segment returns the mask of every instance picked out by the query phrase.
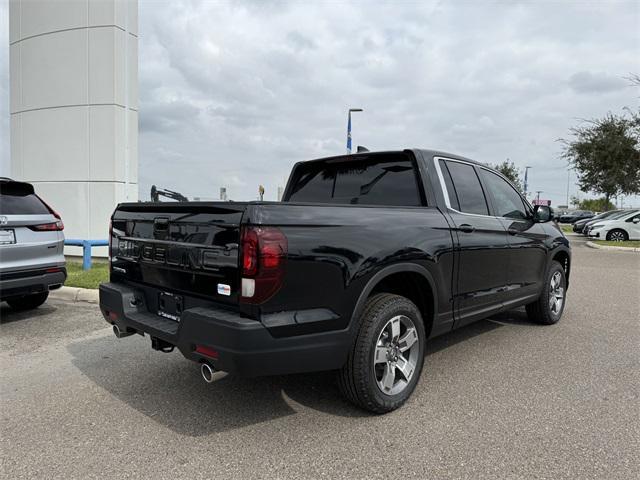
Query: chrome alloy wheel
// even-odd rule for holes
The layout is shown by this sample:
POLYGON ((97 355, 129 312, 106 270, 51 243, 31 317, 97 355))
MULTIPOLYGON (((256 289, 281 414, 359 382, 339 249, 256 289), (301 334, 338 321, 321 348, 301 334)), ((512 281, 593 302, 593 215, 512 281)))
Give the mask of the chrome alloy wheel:
POLYGON ((413 321, 408 317, 401 314, 390 319, 381 330, 376 342, 373 367, 377 385, 381 392, 387 395, 395 395, 403 391, 410 382, 416 370, 419 352, 418 333, 413 321))
POLYGON ((550 285, 549 306, 551 313, 555 315, 559 315, 562 309, 563 304, 564 300, 564 292, 563 278, 561 272, 556 271, 551 278, 550 285))
POLYGON ((609 234, 609 239, 612 241, 621 242, 625 240, 625 236, 623 232, 618 230, 615 230, 609 234))

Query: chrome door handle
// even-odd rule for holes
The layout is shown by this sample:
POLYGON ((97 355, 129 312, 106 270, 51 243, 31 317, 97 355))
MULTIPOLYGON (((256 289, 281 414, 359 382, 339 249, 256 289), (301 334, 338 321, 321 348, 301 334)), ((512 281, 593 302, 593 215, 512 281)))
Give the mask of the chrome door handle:
POLYGON ((475 227, 471 225, 467 224, 462 224, 458 226, 458 230, 467 233, 472 233, 475 229, 475 227))

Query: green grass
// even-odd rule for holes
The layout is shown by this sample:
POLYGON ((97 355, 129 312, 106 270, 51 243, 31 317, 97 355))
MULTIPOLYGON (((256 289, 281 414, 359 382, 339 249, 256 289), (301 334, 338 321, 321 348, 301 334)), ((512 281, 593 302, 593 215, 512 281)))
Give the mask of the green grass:
POLYGON ((99 263, 94 261, 90 270, 84 271, 82 268, 82 263, 74 261, 67 261, 66 265, 68 276, 64 286, 74 287, 94 289, 98 288, 100 283, 108 281, 109 275, 108 268, 108 263, 99 263))
POLYGON ((568 224, 566 225, 562 224, 564 225, 560 225, 561 229, 564 233, 571 233, 573 232, 572 227, 573 229, 573 226, 568 224))
POLYGON ((592 242, 599 245, 609 246, 630 247, 640 248, 640 240, 631 240, 620 242, 611 241, 603 240, 596 240, 592 242))

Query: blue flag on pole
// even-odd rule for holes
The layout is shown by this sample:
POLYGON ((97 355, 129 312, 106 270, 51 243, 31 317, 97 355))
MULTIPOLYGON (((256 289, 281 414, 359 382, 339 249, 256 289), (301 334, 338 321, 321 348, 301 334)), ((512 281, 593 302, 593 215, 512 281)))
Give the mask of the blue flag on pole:
POLYGON ((347 140, 347 153, 351 153, 351 114, 349 111, 348 119, 348 123, 347 140))

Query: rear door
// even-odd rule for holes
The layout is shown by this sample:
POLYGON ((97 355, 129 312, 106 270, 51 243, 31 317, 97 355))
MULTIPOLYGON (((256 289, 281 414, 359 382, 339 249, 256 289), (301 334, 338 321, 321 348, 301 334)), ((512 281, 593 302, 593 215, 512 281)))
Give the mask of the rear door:
POLYGON ((546 267, 547 253, 545 242, 547 235, 542 225, 533 221, 533 212, 513 186, 498 174, 485 168, 479 167, 479 173, 484 187, 489 196, 493 215, 499 218, 507 232, 510 247, 505 307, 521 302, 528 297, 536 299, 541 289, 546 267))
POLYGON ((58 265, 64 262, 63 251, 64 238, 60 227, 56 227, 59 221, 45 204, 35 194, 31 185, 26 183, 10 181, 1 181, 0 186, 0 272, 27 270, 36 270, 43 267, 58 265))
POLYGON ((457 314, 456 327, 487 316, 501 309, 506 292, 509 246, 506 229, 501 221, 490 214, 488 202, 474 165, 459 160, 439 159, 438 165, 444 187, 448 213, 454 224, 458 240, 458 257, 457 290, 455 300, 457 314))

